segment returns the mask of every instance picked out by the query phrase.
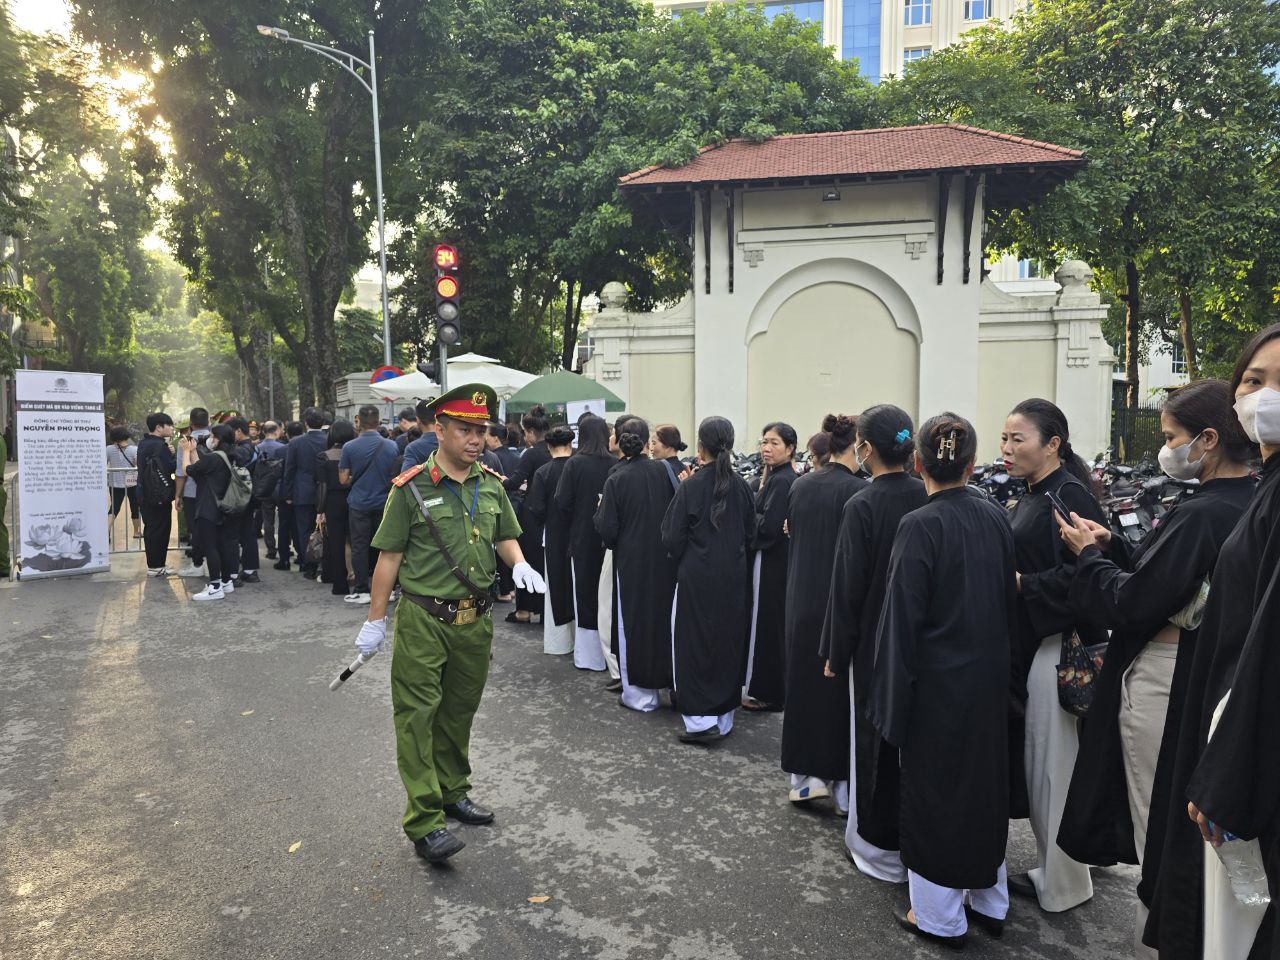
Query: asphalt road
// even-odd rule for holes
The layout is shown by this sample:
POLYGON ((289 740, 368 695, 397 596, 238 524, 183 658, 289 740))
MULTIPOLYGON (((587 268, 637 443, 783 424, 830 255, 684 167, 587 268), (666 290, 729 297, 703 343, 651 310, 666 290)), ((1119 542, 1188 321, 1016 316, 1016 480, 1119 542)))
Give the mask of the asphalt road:
MULTIPOLYGON (((790 807, 777 761, 781 717, 741 716, 732 738, 712 749, 676 744, 677 718, 669 709, 642 717, 620 708, 596 675, 577 672, 568 658, 542 655, 540 630, 498 624, 492 674, 473 736, 474 798, 498 810, 497 826, 458 828, 469 846, 444 869, 418 861, 398 826, 404 800, 394 761, 387 657, 378 657, 336 694, 326 684, 349 659, 361 613, 295 574, 264 570, 263 582, 207 606, 188 602, 197 581, 147 581, 136 554, 116 561, 109 575, 0 586, 0 646, 5 672, 0 701, 0 957, 28 960, 425 957, 722 960, 786 957, 929 957, 942 952, 897 930, 890 915, 906 892, 859 876, 841 854, 844 822, 825 809, 805 813, 790 807)), ((1056 917, 1015 900, 1003 942, 971 930, 968 954, 983 957, 1107 959, 1131 956, 1133 870, 1098 870, 1092 902, 1056 917)), ((1010 841, 1010 870, 1026 869, 1034 851, 1024 822, 1010 841)))

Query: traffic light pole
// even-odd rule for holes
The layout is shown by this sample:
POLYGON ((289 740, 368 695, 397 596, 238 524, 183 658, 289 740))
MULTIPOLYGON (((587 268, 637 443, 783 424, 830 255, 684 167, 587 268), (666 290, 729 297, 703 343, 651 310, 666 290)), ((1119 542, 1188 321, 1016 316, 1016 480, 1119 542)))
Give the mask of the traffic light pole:
POLYGON ((448 352, 448 346, 443 343, 439 343, 439 384, 442 396, 448 389, 448 374, 447 370, 448 352))

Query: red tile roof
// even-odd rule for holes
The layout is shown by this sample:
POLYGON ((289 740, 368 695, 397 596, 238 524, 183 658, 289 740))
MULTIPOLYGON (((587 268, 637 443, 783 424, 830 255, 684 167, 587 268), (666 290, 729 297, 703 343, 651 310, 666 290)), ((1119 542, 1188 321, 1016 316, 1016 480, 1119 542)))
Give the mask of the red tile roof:
POLYGON ((1012 135, 956 124, 947 124, 779 136, 759 143, 734 139, 723 144, 704 147, 690 163, 679 167, 649 167, 621 177, 619 183, 625 189, 720 183, 914 174, 947 170, 989 170, 999 167, 1076 167, 1085 164, 1084 152, 1012 135))

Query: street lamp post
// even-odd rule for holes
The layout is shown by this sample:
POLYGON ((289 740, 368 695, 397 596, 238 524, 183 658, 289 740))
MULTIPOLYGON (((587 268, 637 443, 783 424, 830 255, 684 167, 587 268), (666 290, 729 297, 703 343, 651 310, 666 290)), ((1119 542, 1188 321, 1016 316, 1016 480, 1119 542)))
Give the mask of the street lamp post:
POLYGON ((384 365, 391 365, 392 354, 389 315, 385 242, 385 231, 379 111, 374 31, 368 31, 369 60, 366 62, 343 50, 294 38, 283 28, 258 25, 256 30, 263 36, 297 44, 336 63, 353 76, 371 96, 372 104, 378 230, 384 365), (368 81, 355 71, 357 66, 365 68, 369 73, 368 81))

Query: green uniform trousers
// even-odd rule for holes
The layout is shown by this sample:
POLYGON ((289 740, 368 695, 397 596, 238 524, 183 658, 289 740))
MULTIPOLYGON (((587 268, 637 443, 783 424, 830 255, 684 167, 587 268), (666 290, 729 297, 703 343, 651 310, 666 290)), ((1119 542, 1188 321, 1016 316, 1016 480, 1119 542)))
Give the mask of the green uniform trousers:
POLYGON ((443 624, 405 597, 398 602, 394 625, 391 687, 399 771, 408 795, 403 827, 410 840, 416 840, 446 825, 442 805, 462 800, 470 790, 469 740, 473 719, 480 702, 489 669, 493 630, 491 615, 480 617, 472 624, 457 627, 443 624))

